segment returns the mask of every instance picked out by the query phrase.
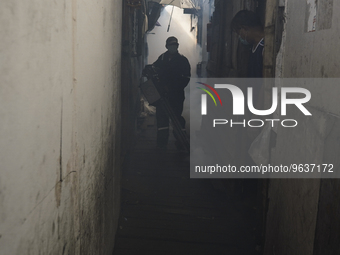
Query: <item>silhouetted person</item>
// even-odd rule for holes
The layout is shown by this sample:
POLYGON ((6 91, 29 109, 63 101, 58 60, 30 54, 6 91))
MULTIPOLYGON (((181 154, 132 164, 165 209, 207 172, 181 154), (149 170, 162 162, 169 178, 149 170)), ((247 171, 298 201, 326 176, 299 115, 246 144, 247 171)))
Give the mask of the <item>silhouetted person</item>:
MULTIPOLYGON (((247 76, 250 78, 263 78, 263 61, 264 39, 264 31, 262 23, 256 13, 246 10, 242 10, 237 13, 232 20, 231 25, 231 29, 239 35, 239 39, 242 44, 251 46, 251 52, 249 58, 247 76)), ((240 179, 242 188, 248 196, 252 196, 252 194, 256 194, 258 202, 262 200, 262 188, 263 182, 256 179, 240 179)), ((262 104, 262 96, 260 93, 262 84, 262 80, 254 80, 252 81, 253 93, 253 98, 254 104, 258 106, 262 104)), ((263 229, 262 215, 264 208, 260 208, 257 213, 257 222, 256 226, 257 240, 256 239, 258 250, 261 246, 262 242, 261 235, 264 230, 263 229)), ((250 145, 257 135, 256 129, 248 128, 247 133, 251 137, 245 149, 248 151, 250 145)), ((248 153, 244 164, 255 165, 255 164, 248 153)))
MULTIPOLYGON (((190 80, 190 65, 188 59, 184 56, 178 53, 178 48, 179 46, 177 38, 172 36, 166 40, 166 45, 167 51, 159 56, 159 58, 153 64, 154 67, 158 68, 161 84, 165 90, 169 103, 178 119, 183 130, 185 131, 185 119, 182 117, 184 98, 185 100, 184 89, 188 84, 190 80)), ((166 148, 169 136, 169 118, 161 105, 156 106, 157 132, 157 147, 162 148, 166 148)), ((176 142, 177 149, 181 147, 178 139, 176 142)), ((175 139, 177 139, 176 133, 174 132, 175 139)))
POLYGON ((232 20, 231 25, 231 29, 239 35, 239 39, 242 44, 247 45, 252 45, 251 53, 250 55, 248 67, 248 78, 259 78, 263 77, 263 60, 264 38, 264 31, 262 23, 260 19, 257 14, 251 11, 246 10, 242 10, 237 13, 232 20))

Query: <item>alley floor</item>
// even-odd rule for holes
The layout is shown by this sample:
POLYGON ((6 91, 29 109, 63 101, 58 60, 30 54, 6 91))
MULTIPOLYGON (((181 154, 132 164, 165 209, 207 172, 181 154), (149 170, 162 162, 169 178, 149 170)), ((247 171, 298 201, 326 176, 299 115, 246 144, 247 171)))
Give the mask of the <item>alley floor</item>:
POLYGON ((156 135, 155 125, 149 125, 140 132, 137 138, 136 144, 129 156, 122 174, 122 202, 118 228, 113 255, 209 255, 248 255, 255 254, 255 238, 254 234, 255 222, 255 210, 251 203, 229 198, 225 193, 215 189, 212 181, 208 179, 190 179, 189 172, 189 156, 175 149, 173 137, 170 141, 167 152, 157 150, 155 144, 156 135))

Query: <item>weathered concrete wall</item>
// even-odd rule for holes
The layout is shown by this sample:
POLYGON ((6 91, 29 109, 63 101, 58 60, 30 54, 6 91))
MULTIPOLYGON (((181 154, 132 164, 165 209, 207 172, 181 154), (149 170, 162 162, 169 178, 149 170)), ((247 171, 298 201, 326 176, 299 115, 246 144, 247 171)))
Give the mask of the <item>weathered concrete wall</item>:
MULTIPOLYGON (((338 254, 340 249, 338 241, 340 225, 338 214, 338 196, 336 192, 340 186, 339 180, 320 180, 316 179, 292 180, 271 180, 269 191, 269 208, 268 213, 265 254, 338 254)), ((339 77, 339 71, 340 61, 339 57, 340 2, 329 0, 319 0, 317 6, 317 10, 313 10, 314 1, 302 1, 286 0, 286 32, 283 46, 282 67, 282 77, 310 77, 314 78, 339 77), (316 24, 313 24, 313 18, 316 13, 316 24)), ((283 128, 279 128, 275 148, 272 152, 272 164, 286 164, 301 160, 311 163, 329 163, 338 164, 339 140, 340 108, 338 102, 339 88, 308 86, 313 96, 308 108, 313 114, 313 118, 306 118, 297 112, 293 113, 300 125, 293 132, 289 132, 283 128)))
POLYGON ((1 58, 0 73, 0 163, 0 254, 110 254, 113 248, 119 205, 119 160, 119 143, 117 143, 120 118, 120 66, 121 44, 121 1, 113 0, 97 0, 48 1, 32 0, 25 1, 13 0, 2 0, 0 4, 0 54, 1 58))
POLYGON ((312 32, 307 32, 307 28, 308 18, 310 15, 307 9, 307 1, 299 1, 287 0, 286 6, 287 12, 287 34, 285 46, 284 67, 284 77, 339 77, 339 60, 338 56, 340 51, 338 43, 339 37, 338 33, 340 28, 340 18, 338 14, 340 13, 340 2, 329 0, 319 0, 319 6, 316 27, 316 31, 312 32), (322 4, 327 2, 332 12, 328 15, 324 15, 325 9, 321 8, 322 4), (325 30, 325 22, 331 26, 325 30))

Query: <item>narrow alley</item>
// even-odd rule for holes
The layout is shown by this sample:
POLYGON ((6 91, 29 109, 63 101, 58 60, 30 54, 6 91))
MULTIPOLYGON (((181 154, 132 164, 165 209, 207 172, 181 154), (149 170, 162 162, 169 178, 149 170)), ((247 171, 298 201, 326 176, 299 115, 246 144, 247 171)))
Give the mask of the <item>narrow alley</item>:
POLYGON ((340 255, 340 57, 340 1, 331 0, 26 0, 0 0, 0 255, 340 255))

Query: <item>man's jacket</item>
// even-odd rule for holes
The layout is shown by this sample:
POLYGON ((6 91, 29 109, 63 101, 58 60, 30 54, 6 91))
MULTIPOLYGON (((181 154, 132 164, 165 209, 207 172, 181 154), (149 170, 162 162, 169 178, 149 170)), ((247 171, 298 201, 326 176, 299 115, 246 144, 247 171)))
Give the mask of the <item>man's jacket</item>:
POLYGON ((163 86, 165 86, 169 94, 169 99, 184 99, 184 89, 188 84, 191 76, 190 71, 190 65, 188 59, 184 56, 178 53, 171 55, 168 51, 159 56, 159 58, 152 64, 159 69, 160 80, 163 86))

